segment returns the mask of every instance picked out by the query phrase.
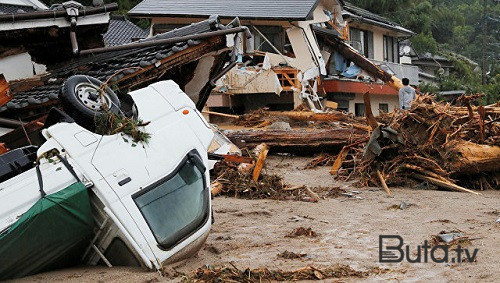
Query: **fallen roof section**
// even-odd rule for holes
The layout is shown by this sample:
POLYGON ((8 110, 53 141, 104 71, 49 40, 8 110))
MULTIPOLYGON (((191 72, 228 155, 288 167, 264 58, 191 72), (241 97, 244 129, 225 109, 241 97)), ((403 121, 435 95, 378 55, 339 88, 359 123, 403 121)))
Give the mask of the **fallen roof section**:
POLYGON ((133 17, 207 17, 211 15, 218 15, 222 18, 231 18, 238 17, 241 19, 266 19, 289 20, 308 20, 312 18, 312 12, 321 0, 277 0, 273 1, 261 0, 207 0, 203 1, 193 0, 144 0, 132 9, 128 14, 133 17))

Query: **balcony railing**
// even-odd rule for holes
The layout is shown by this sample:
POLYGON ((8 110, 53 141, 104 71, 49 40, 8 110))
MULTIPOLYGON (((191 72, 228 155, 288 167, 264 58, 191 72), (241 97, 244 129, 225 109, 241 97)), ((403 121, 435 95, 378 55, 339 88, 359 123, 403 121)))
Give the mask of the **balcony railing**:
POLYGON ((403 64, 373 60, 371 61, 378 65, 383 69, 391 74, 392 74, 401 79, 404 78, 408 78, 410 82, 410 84, 414 85, 418 85, 419 83, 419 77, 418 75, 419 71, 417 66, 403 64))

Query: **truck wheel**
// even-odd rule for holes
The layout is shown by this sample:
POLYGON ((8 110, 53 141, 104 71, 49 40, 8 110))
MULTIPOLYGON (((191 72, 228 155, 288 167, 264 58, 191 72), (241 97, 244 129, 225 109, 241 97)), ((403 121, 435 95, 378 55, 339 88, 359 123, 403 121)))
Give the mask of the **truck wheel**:
POLYGON ((107 112, 119 113, 121 104, 117 96, 109 87, 105 87, 101 96, 99 92, 102 82, 90 76, 82 75, 74 75, 67 79, 63 84, 61 88, 59 98, 62 104, 64 111, 69 115, 80 125, 90 130, 95 128, 94 118, 107 112))

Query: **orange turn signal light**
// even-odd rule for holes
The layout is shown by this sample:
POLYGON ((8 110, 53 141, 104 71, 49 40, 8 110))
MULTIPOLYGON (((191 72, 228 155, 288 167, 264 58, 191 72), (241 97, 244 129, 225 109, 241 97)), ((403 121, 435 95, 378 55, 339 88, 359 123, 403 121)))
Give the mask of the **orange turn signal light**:
POLYGON ((185 109, 185 111, 184 109, 182 113, 185 115, 189 114, 189 110, 187 109, 185 109))

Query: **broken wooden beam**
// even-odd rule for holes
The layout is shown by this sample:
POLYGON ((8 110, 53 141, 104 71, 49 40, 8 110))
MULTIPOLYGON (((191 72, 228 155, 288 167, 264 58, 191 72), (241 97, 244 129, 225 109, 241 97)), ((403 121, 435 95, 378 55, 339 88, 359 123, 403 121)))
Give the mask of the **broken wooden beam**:
POLYGON ((365 114, 367 122, 370 127, 372 131, 379 126, 372 112, 371 107, 371 103, 369 95, 369 92, 367 92, 363 94, 363 95, 365 110, 365 114))
POLYGON ((308 154, 318 152, 324 152, 337 153, 346 145, 366 139, 366 132, 358 130, 337 128, 335 129, 278 131, 254 130, 225 130, 224 133, 231 141, 240 147, 244 147, 253 148, 262 143, 266 143, 271 148, 273 152, 286 152, 302 154, 308 154))
POLYGON ((258 154, 257 155, 257 161, 256 161, 254 169, 252 173, 252 180, 257 181, 259 177, 263 167, 268 154, 269 150, 268 146, 264 143, 259 145, 255 149, 258 154))
POLYGON ((211 115, 223 117, 235 119, 239 119, 241 116, 239 115, 235 115, 223 113, 216 112, 205 110, 203 110, 202 113, 211 115))
POLYGON ((441 180, 434 178, 415 173, 412 173, 410 176, 414 178, 418 179, 422 181, 427 181, 439 187, 451 190, 462 192, 466 192, 478 195, 482 195, 482 194, 466 188, 464 188, 455 184, 449 182, 445 182, 441 180))
POLYGON ((387 194, 392 197, 393 195, 392 193, 388 187, 384 178, 379 170, 376 171, 376 172, 382 186, 387 194))

